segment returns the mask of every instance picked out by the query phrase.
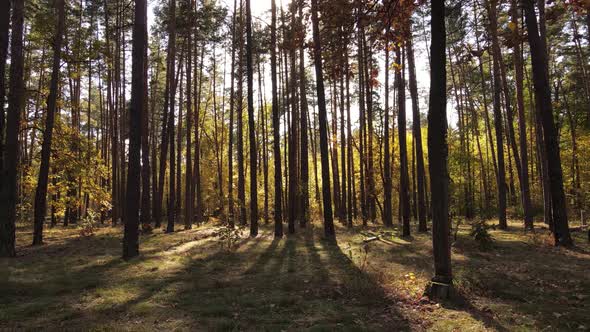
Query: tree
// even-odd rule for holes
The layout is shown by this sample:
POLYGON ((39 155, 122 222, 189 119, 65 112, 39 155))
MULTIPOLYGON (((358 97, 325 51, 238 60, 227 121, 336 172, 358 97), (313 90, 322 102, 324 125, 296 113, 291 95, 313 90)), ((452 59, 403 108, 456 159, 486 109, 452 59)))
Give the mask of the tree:
MULTIPOLYGON (((123 258, 129 259, 139 255, 138 231, 139 221, 140 193, 141 149, 141 141, 143 133, 142 118, 144 122, 147 117, 141 115, 147 112, 145 100, 146 95, 143 91, 147 85, 147 75, 145 63, 147 60, 147 0, 135 0, 135 18, 133 28, 133 44, 132 83, 130 116, 129 131, 129 163, 128 168, 126 201, 127 207, 123 244, 123 258)), ((150 188, 142 188, 146 191, 150 188)))
MULTIPOLYGON (((191 137, 192 123, 193 118, 192 109, 192 73, 193 51, 192 39, 193 31, 192 27, 189 27, 187 33, 187 47, 186 78, 187 82, 186 93, 186 106, 187 110, 186 123, 187 132, 186 137, 186 156, 185 179, 185 208, 184 221, 185 229, 191 229, 193 220, 193 204, 192 185, 191 181, 192 177, 192 157, 191 153, 192 149, 191 137)), ((187 0, 186 4, 192 15, 193 3, 191 0, 187 0)))
POLYGON ((4 151, 2 172, 0 180, 0 257, 12 257, 16 256, 15 243, 15 231, 17 196, 17 183, 19 158, 19 134, 22 115, 24 107, 24 95, 25 91, 24 80, 24 63, 23 44, 24 14, 25 0, 13 0, 12 14, 11 59, 6 131, 6 147, 4 151))
POLYGON ((398 127, 400 156, 400 206, 402 217, 402 232, 403 236, 410 236, 410 208, 409 185, 408 164, 406 136, 405 84, 405 79, 402 70, 404 63, 403 64, 401 45, 396 50, 396 55, 399 66, 396 69, 396 81, 398 89, 397 93, 398 97, 398 127))
POLYGON ((405 49, 407 54, 409 75, 409 89, 412 101, 412 127, 415 150, 417 187, 418 203, 417 201, 419 228, 418 229, 419 232, 426 232, 427 228, 426 217, 427 217, 425 193, 426 186, 425 179, 425 171, 423 154, 422 139, 421 120, 419 106, 415 62, 412 37, 410 31, 409 37, 406 41, 406 45, 405 49))
POLYGON ((521 187, 525 229, 529 230, 533 230, 533 221, 530 190, 528 166, 527 135, 525 110, 524 101, 524 87, 523 62, 521 49, 520 36, 518 24, 520 16, 516 0, 511 0, 511 18, 514 25, 513 34, 513 57, 515 76, 516 94, 519 123, 519 137, 520 151, 521 173, 521 187))
POLYGON ((494 90, 493 104, 494 122, 496 141, 498 168, 497 177, 498 199, 498 212, 499 226, 502 230, 507 228, 506 213, 506 181, 504 161, 503 128, 503 118, 501 112, 501 92, 502 90, 500 68, 500 59, 501 55, 497 33, 497 0, 489 0, 489 30, 492 38, 493 70, 493 78, 494 90))
POLYGON ((65 20, 65 0, 57 0, 55 4, 58 13, 53 46, 54 52, 53 56, 52 71, 50 86, 50 92, 47 101, 47 109, 45 123, 45 128, 43 132, 43 141, 41 151, 41 163, 35 196, 34 225, 33 245, 39 245, 43 243, 43 229, 47 207, 47 192, 53 131, 55 116, 57 105, 59 79, 60 73, 61 51, 64 32, 65 20))
POLYGON ((282 195, 282 181, 281 164, 280 141, 280 121, 277 79, 277 56, 276 52, 277 44, 277 31, 276 23, 277 19, 276 6, 276 1, 272 0, 271 5, 272 18, 271 19, 271 61, 272 107, 273 139, 274 169, 275 167, 274 178, 274 233, 275 237, 279 238, 283 236, 282 212, 282 203, 281 199, 282 195))
POLYGON ((331 200, 330 185, 329 162, 326 101, 324 87, 322 61, 322 53, 320 35, 318 12, 318 5, 317 0, 311 0, 311 8, 313 32, 314 53, 314 61, 316 76, 316 84, 319 120, 321 164, 322 180, 323 211, 324 219, 324 233, 327 238, 335 239, 335 231, 333 221, 332 205, 331 200))
POLYGON ((250 155, 250 237, 256 237, 258 233, 258 217, 257 172, 257 152, 255 126, 253 92, 253 57, 252 53, 253 49, 252 40, 252 21, 250 4, 250 0, 246 0, 246 27, 247 41, 246 58, 247 62, 248 108, 249 143, 250 155))
POLYGON ((175 137, 175 129, 174 120, 176 92, 176 85, 179 80, 174 77, 175 70, 176 52, 176 0, 170 0, 169 11, 169 49, 169 63, 170 69, 169 84, 170 86, 169 93, 168 130, 168 136, 170 160, 169 185, 168 210, 168 219, 166 231, 168 233, 174 232, 175 219, 177 211, 175 202, 176 198, 176 174, 175 145, 174 141, 175 137))
POLYGON ((555 241, 555 245, 564 246, 572 246, 573 242, 570 234, 566 209, 565 193, 564 193, 560 151, 557 132, 553 116, 553 111, 547 71, 547 56, 540 37, 534 7, 533 1, 529 0, 522 0, 521 3, 524 10, 525 21, 528 32, 528 40, 530 48, 532 62, 533 80, 535 95, 538 108, 537 111, 542 122, 544 143, 548 161, 548 168, 553 217, 553 232, 555 241))
POLYGON ((385 226, 389 227, 393 226, 392 215, 392 177, 391 168, 390 145, 390 138, 389 109, 389 54, 390 54, 388 42, 386 42, 385 49, 385 99, 384 122, 384 179, 383 183, 384 193, 383 222, 385 226))
POLYGON ((428 116, 428 133, 429 167, 431 187, 433 230, 434 274, 429 295, 435 297, 448 297, 452 278, 450 243, 449 206, 449 186, 447 133, 446 94, 446 52, 445 6, 443 0, 432 0, 431 5, 431 68, 430 106, 428 116))
POLYGON ((3 163, 4 149, 5 117, 5 111, 4 107, 5 103, 5 90, 6 92, 5 79, 6 63, 8 53, 9 35, 11 1, 3 1, 0 5, 0 168, 3 163))

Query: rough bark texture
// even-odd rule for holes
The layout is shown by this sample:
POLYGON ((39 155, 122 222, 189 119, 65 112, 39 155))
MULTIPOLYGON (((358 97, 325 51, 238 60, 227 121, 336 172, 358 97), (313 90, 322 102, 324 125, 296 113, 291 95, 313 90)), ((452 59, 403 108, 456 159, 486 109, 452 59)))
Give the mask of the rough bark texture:
POLYGON ((276 45, 277 41, 276 20, 276 4, 275 0, 272 0, 271 9, 272 13, 271 34, 271 58, 272 110, 273 136, 273 147, 275 174, 274 175, 274 233, 275 237, 283 237, 282 211, 282 204, 281 200, 282 196, 282 180, 280 148, 280 121, 278 93, 277 90, 277 62, 276 45))
POLYGON ((41 151, 41 161, 35 197, 34 216, 34 226, 33 245, 39 245, 43 243, 43 229, 47 206, 47 198, 48 178, 50 166, 51 147, 58 91, 61 54, 61 50, 63 38, 65 15, 65 0, 58 0, 56 3, 56 8, 58 12, 58 18, 54 38, 53 46, 54 50, 52 66, 52 73, 50 85, 50 92, 47 99, 47 107, 45 123, 45 127, 43 133, 43 141, 41 151))
POLYGON ((548 162, 548 170, 550 182, 550 188, 553 216, 553 226, 555 245, 571 246, 573 243, 569 230, 563 181, 560 152, 556 127, 554 122, 547 70, 547 57, 538 31, 533 2, 530 0, 522 0, 522 7, 524 8, 526 25, 528 30, 528 39, 531 52, 533 75, 533 81, 537 103, 540 107, 537 110, 542 121, 544 141, 548 162))
POLYGON ((429 166, 431 185, 433 228, 433 246, 435 275, 433 279, 432 295, 448 295, 448 292, 440 291, 452 282, 451 258, 449 234, 450 230, 449 217, 449 177, 447 160, 448 156, 447 136, 446 91, 446 56, 445 52, 446 42, 444 0, 432 0, 431 5, 432 14, 431 27, 431 73, 430 106, 428 117, 428 132, 429 166))
POLYGON ((323 216, 324 214, 324 233, 327 238, 335 238, 335 231, 333 221, 333 217, 330 188, 329 160, 328 141, 327 115, 323 76, 322 52, 321 47, 318 12, 318 7, 317 0, 311 0, 311 7, 313 31, 314 51, 314 60, 316 75, 316 85, 317 93, 320 139, 321 170, 322 176, 323 216))
POLYGON ((19 159, 19 133, 22 114, 24 107, 24 65, 23 42, 24 18, 24 0, 13 0, 12 14, 11 59, 8 102, 6 129, 6 146, 4 153, 0 187, 0 257, 12 257, 16 256, 15 245, 15 230, 17 195, 17 183, 19 159))

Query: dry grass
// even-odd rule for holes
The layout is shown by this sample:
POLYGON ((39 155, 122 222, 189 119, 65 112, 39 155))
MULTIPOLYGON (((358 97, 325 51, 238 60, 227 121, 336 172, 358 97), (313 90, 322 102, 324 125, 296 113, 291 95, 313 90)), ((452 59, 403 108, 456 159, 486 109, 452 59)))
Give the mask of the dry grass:
POLYGON ((320 229, 299 230, 296 235, 274 241, 271 228, 263 227, 258 239, 240 238, 235 251, 225 251, 215 233, 218 225, 212 223, 191 230, 165 234, 158 230, 141 238, 141 256, 129 262, 121 260, 121 228, 101 227, 93 237, 80 237, 76 228, 47 230, 46 245, 39 247, 27 246, 31 238, 28 229, 19 229, 17 237, 19 244, 17 259, 0 259, 0 329, 95 330, 319 330, 438 330, 442 331, 521 330, 587 330, 590 326, 590 248, 582 232, 574 233, 579 247, 569 250, 552 247, 547 240, 547 230, 540 230, 533 234, 524 234, 515 223, 508 232, 492 231, 494 246, 483 252, 468 235, 467 226, 463 226, 453 247, 454 274, 458 297, 451 303, 433 304, 421 295, 432 273, 432 255, 429 234, 418 234, 402 240, 396 230, 385 231, 378 227, 349 230, 338 227, 338 244, 322 241, 320 229), (382 240, 363 243, 367 233, 381 234, 382 240))

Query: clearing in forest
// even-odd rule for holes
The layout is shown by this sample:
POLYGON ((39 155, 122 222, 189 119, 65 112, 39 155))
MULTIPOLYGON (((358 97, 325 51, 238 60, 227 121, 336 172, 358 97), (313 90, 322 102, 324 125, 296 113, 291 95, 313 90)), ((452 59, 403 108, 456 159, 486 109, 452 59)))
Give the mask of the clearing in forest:
POLYGON ((219 238, 220 227, 210 223, 191 230, 165 234, 159 231, 141 237, 141 257, 127 262, 120 258, 122 233, 120 229, 108 227, 98 229, 93 237, 81 237, 77 228, 47 230, 46 245, 39 247, 24 246, 31 241, 30 229, 18 229, 18 258, 0 260, 0 329, 99 330, 253 330, 441 330, 571 330, 582 331, 590 329, 590 246, 584 241, 582 232, 573 232, 580 247, 570 250, 552 247, 548 231, 540 230, 533 234, 524 234, 516 223, 508 232, 492 230, 493 244, 483 251, 470 236, 468 227, 460 229, 453 247, 453 267, 460 298, 453 303, 434 304, 421 295, 432 273, 430 234, 419 234, 402 240, 397 231, 374 227, 349 231, 338 227, 338 244, 323 241, 318 225, 279 240, 272 239, 272 229, 263 227, 260 237, 250 239, 245 232, 236 241, 233 250, 228 250, 219 238))

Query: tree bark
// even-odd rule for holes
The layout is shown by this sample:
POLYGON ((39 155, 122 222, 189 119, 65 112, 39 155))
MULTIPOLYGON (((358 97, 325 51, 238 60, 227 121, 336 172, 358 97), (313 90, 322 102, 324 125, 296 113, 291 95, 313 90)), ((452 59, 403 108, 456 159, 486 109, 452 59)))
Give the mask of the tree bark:
POLYGON ((419 106, 417 84, 415 62, 412 39, 411 36, 406 42, 406 49, 408 61, 409 79, 409 89, 412 101, 413 131, 416 152, 415 155, 416 161, 417 199, 418 219, 419 223, 418 232, 427 232, 427 216, 425 196, 425 172, 422 143, 421 120, 419 106))
MULTIPOLYGON (((129 259, 139 255, 139 232, 138 228, 139 224, 141 155, 141 144, 143 127, 142 120, 148 118, 141 115, 146 113, 145 107, 147 105, 145 101, 146 95, 144 90, 147 85, 147 74, 146 70, 147 52, 147 0, 135 0, 135 18, 133 28, 133 53, 132 76, 132 85, 130 115, 129 132, 129 160, 128 169, 126 202, 127 206, 126 217, 124 228, 123 251, 123 259, 129 259)), ((149 188, 144 188, 144 190, 149 190, 149 188)))
POLYGON ((311 6, 313 33, 314 51, 314 60, 316 75, 316 85, 318 102, 319 116, 320 146, 322 181, 323 210, 324 218, 324 234, 326 238, 335 239, 335 231, 333 221, 333 217, 330 188, 329 160, 328 141, 327 115, 323 76, 322 51, 321 46, 317 0, 311 0, 311 6))
POLYGON ((281 167, 280 144, 280 121, 277 79, 277 54, 276 50, 277 46, 277 38, 276 23, 277 19, 276 10, 276 1, 272 0, 271 7, 272 14, 271 33, 271 61, 272 107, 273 137, 274 171, 274 234, 275 238, 279 238, 283 236, 282 212, 282 176, 281 167))
POLYGON ((452 282, 450 241, 449 200, 449 177, 447 160, 448 154, 447 138, 446 89, 446 56, 445 52, 446 44, 445 15, 444 0, 432 0, 431 5, 432 14, 431 27, 431 72, 430 105, 428 117, 428 133, 429 167, 431 183, 431 188, 433 227, 433 238, 434 266, 435 274, 433 280, 432 295, 439 295, 448 296, 448 291, 444 291, 452 282))
POLYGON ((528 39, 531 52, 533 75, 533 81, 538 108, 537 110, 542 121, 544 141, 548 162, 548 168, 553 215, 554 235, 555 245, 566 246, 571 246, 573 243, 569 230, 563 181, 560 152, 557 136, 557 132, 554 121, 548 77, 546 52, 543 47, 537 26, 537 21, 532 0, 522 0, 522 4, 525 14, 525 19, 528 32, 528 39))
POLYGON ((6 129, 6 147, 4 151, 2 174, 0 182, 0 257, 12 257, 16 256, 15 243, 15 231, 17 196, 17 182, 19 159, 19 133, 22 114, 25 104, 24 96, 25 92, 23 75, 24 71, 23 41, 24 19, 24 0, 13 0, 12 18, 11 55, 10 77, 6 129))
POLYGON ((61 50, 63 38, 65 22, 65 0, 57 0, 56 7, 58 13, 53 46, 54 52, 52 66, 52 73, 50 85, 50 91, 47 101, 47 108, 41 153, 41 161, 35 197, 33 245, 41 245, 43 242, 43 229, 47 207, 47 192, 52 140, 54 122, 57 105, 60 66, 61 58, 61 50))

